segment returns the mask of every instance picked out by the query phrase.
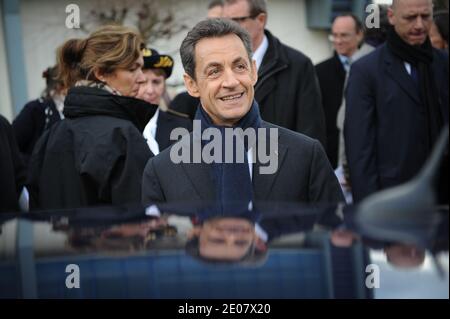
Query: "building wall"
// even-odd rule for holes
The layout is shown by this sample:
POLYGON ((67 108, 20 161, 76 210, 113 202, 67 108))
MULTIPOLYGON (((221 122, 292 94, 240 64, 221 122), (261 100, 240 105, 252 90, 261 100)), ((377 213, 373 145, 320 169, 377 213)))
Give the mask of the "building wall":
POLYGON ((4 116, 11 121, 13 117, 12 103, 11 100, 8 73, 7 57, 6 55, 4 34, 3 25, 4 25, 2 7, 0 1, 0 84, 0 114, 4 116))
MULTIPOLYGON (((41 76, 43 69, 55 63, 55 50, 63 41, 73 37, 82 37, 86 35, 80 31, 67 29, 65 25, 66 14, 65 7, 74 1, 43 0, 39 1, 29 0, 21 0, 21 12, 23 27, 24 47, 29 99, 39 96, 45 84, 41 76)), ((326 32, 311 31, 306 26, 305 0, 268 0, 269 14, 268 28, 285 43, 304 52, 316 63, 328 57, 331 53, 331 47, 327 40, 326 32)), ((157 48, 159 52, 172 54, 175 58, 175 69, 173 75, 168 81, 172 94, 183 89, 183 82, 182 78, 183 72, 178 52, 179 47, 188 30, 186 30, 169 40, 163 40, 150 44, 151 47, 157 48)), ((176 17, 190 27, 205 17, 208 0, 185 0, 176 2, 176 17)), ((82 20, 94 8, 107 8, 114 4, 123 5, 124 1, 88 0, 79 0, 75 2, 80 6, 82 20)), ((138 1, 128 0, 129 8, 138 1)), ((161 1, 161 7, 167 6, 167 1, 161 1)), ((131 21, 126 21, 131 25, 131 21)))

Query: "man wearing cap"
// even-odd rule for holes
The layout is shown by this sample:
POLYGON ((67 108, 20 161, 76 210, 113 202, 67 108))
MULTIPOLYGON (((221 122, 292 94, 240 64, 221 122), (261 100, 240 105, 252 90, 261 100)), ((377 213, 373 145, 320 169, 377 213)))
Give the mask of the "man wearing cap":
MULTIPOLYGON (((143 72, 146 79, 145 83, 141 85, 138 96, 141 99, 155 105, 160 105, 161 99, 165 91, 166 87, 165 81, 172 73, 174 62, 171 56, 159 54, 155 49, 144 49, 143 56, 144 61, 143 72)), ((170 141, 170 133, 176 128, 184 128, 188 131, 192 131, 192 124, 187 115, 168 109, 163 111, 160 106, 154 115, 144 129, 143 134, 151 151, 156 155, 161 151, 173 144, 176 140, 170 141)))

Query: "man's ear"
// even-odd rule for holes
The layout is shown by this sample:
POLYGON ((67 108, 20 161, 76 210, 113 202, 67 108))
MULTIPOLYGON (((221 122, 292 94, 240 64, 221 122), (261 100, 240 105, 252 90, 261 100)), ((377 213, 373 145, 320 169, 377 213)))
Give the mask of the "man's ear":
POLYGON ((267 14, 263 13, 260 13, 256 18, 256 19, 263 28, 265 28, 267 21, 267 14))
POLYGON ((389 7, 387 13, 388 18, 389 22, 391 25, 395 25, 395 16, 394 11, 392 7, 389 7))
POLYGON ((200 96, 199 90, 196 82, 192 77, 185 73, 183 77, 184 78, 185 86, 189 94, 190 95, 194 97, 199 98, 200 96))

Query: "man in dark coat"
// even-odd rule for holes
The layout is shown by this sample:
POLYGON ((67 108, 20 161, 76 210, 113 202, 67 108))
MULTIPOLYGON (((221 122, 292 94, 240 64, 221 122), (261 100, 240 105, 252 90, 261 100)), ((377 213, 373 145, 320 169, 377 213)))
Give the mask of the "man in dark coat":
POLYGON ((334 56, 316 65, 316 70, 320 85, 322 97, 323 107, 326 123, 326 149, 328 157, 333 168, 337 168, 338 160, 339 130, 336 125, 338 112, 342 103, 344 86, 346 78, 346 74, 349 70, 352 56, 356 53, 363 37, 362 25, 358 18, 351 14, 346 14, 336 17, 333 23, 330 38, 335 49, 334 56))
POLYGON ((432 22, 433 9, 431 0, 418 0, 412 1, 396 0, 388 12, 390 22, 393 26, 389 33, 387 43, 352 65, 346 95, 347 106, 346 110, 344 131, 347 157, 354 200, 359 201, 373 192, 406 182, 417 174, 427 159, 441 130, 448 121, 448 55, 431 47, 428 32, 432 22))
POLYGON ((256 66, 251 57, 251 43, 248 33, 236 23, 226 19, 210 19, 201 22, 190 32, 183 42, 180 50, 185 71, 185 84, 190 94, 200 98, 201 104, 197 112, 193 133, 184 136, 182 140, 149 161, 144 172, 142 190, 142 201, 146 204, 151 202, 200 201, 217 200, 228 205, 234 201, 266 200, 270 201, 319 202, 338 202, 343 200, 341 189, 320 143, 306 136, 274 125, 261 120, 258 104, 254 99, 254 84, 257 79, 256 66), (241 129, 247 132, 258 131, 257 143, 238 139, 227 139, 227 130, 241 129), (209 161, 205 136, 218 131, 218 137, 214 133, 210 144, 217 143, 226 149, 221 151, 214 150, 213 161, 209 161), (242 162, 233 157, 240 142, 247 152, 242 162), (179 150, 190 153, 186 161, 178 162, 179 150), (268 167, 259 153, 261 149, 269 152, 268 167), (256 158, 256 151, 251 156, 253 147, 259 152, 256 158), (201 156, 199 163, 194 159, 201 156), (230 154, 232 161, 227 160, 230 154))
POLYGON ((255 99, 260 106, 261 115, 262 119, 269 122, 309 136, 320 141, 325 147, 325 121, 322 107, 321 94, 314 67, 310 59, 300 52, 283 44, 265 28, 267 20, 267 10, 265 0, 229 0, 224 2, 224 16, 237 22, 249 32, 252 38, 253 58, 256 62, 258 73, 258 80, 255 87, 255 99))
POLYGON ((25 183, 26 175, 25 170, 11 125, 9 123, 4 117, 0 116, 0 213, 9 211, 11 212, 19 210, 19 197, 25 183))

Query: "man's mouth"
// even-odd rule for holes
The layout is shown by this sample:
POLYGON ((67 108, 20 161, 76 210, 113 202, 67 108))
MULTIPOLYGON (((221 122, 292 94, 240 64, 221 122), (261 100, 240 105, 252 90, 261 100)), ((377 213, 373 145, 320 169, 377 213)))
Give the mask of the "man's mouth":
POLYGON ((240 93, 232 95, 225 96, 221 98, 219 98, 223 101, 231 101, 236 100, 242 97, 244 93, 243 91, 242 93, 240 93))

